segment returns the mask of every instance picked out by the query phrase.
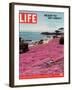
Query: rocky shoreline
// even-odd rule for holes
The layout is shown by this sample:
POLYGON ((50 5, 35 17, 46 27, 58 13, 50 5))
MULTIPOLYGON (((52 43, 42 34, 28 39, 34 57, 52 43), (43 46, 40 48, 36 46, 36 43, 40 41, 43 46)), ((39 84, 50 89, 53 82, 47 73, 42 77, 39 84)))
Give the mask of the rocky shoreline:
POLYGON ((20 52, 18 53, 24 53, 28 51, 29 51, 29 47, 33 47, 38 45, 47 43, 50 42, 48 41, 52 39, 48 39, 43 40, 43 39, 36 41, 29 40, 25 40, 20 37, 19 40, 19 50, 20 52), (26 41, 30 41, 31 43, 30 44, 26 41))
POLYGON ((61 35, 54 36, 51 38, 43 39, 36 41, 29 40, 25 40, 20 37, 19 40, 19 53, 24 53, 30 50, 28 49, 31 47, 37 46, 41 44, 45 44, 49 42, 51 40, 57 38, 59 38, 59 42, 60 44, 64 44, 64 35, 63 34, 61 35), (26 42, 28 41, 32 42, 30 43, 26 42))

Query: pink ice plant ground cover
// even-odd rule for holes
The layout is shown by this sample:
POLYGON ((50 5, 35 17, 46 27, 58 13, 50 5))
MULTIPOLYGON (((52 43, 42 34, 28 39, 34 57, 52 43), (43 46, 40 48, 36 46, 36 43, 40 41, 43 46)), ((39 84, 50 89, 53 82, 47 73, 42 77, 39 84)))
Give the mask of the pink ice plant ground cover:
POLYGON ((56 38, 49 41, 49 42, 45 44, 41 44, 36 46, 34 46, 28 49, 30 50, 25 53, 20 54, 19 59, 19 79, 23 79, 34 78, 43 78, 50 77, 48 78, 52 77, 50 78, 55 77, 63 77, 64 75, 64 45, 59 44, 59 38, 56 38))

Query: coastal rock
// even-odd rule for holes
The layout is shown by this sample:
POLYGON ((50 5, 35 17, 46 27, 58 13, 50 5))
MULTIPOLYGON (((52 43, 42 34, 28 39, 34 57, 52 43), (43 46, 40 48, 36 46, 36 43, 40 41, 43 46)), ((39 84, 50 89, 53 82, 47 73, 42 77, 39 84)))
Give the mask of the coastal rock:
POLYGON ((19 39, 19 53, 24 53, 28 51, 29 50, 28 45, 28 43, 25 43, 24 40, 22 40, 21 36, 19 39))
POLYGON ((59 44, 64 44, 64 37, 61 37, 59 41, 59 44))
POLYGON ((63 33, 56 30, 55 32, 43 32, 40 34, 47 35, 61 35, 63 33))
POLYGON ((41 40, 37 43, 39 44, 43 44, 43 40, 41 40))

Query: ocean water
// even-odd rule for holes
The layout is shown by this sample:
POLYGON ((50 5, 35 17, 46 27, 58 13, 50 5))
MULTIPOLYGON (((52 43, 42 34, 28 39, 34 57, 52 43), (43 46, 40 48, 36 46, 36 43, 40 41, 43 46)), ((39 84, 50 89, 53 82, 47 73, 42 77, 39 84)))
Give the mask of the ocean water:
POLYGON ((48 36, 44 35, 43 35, 39 32, 19 32, 19 37, 20 37, 25 40, 29 40, 36 41, 43 39, 44 39, 48 36))

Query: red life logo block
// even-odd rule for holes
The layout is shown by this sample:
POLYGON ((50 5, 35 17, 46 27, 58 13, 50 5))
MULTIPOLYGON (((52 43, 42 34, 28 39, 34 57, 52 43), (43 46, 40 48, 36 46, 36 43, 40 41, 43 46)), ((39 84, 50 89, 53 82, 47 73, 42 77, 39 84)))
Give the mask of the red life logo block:
POLYGON ((35 13, 19 13, 19 23, 25 23, 32 24, 36 24, 37 22, 37 14, 35 13))

